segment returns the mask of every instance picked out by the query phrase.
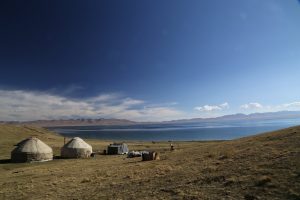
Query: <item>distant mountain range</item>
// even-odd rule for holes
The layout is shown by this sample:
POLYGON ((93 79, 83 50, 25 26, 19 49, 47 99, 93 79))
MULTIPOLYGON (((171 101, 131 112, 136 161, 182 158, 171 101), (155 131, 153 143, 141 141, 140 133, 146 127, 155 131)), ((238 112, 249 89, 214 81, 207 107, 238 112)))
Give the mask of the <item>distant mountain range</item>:
POLYGON ((239 113, 230 115, 226 115, 218 117, 212 118, 199 118, 187 119, 177 120, 167 121, 163 123, 188 123, 207 122, 215 122, 234 121, 246 121, 265 120, 284 119, 289 119, 300 118, 300 111, 280 111, 278 112, 273 112, 259 113, 245 114, 239 113))
POLYGON ((138 123, 133 121, 122 119, 68 119, 66 120, 38 120, 34 121, 18 122, 0 122, 0 123, 11 124, 28 125, 44 127, 48 127, 67 126, 79 126, 108 125, 133 125, 138 123))
POLYGON ((168 121, 158 122, 137 122, 124 119, 78 119, 56 120, 42 120, 22 122, 0 122, 0 124, 10 124, 29 125, 45 127, 68 126, 85 126, 108 125, 126 125, 149 124, 186 124, 193 123, 210 122, 243 121, 267 120, 282 119, 291 119, 300 118, 300 111, 282 111, 278 112, 256 113, 249 114, 245 114, 237 113, 239 114, 226 115, 218 117, 212 118, 201 118, 185 119, 168 121))

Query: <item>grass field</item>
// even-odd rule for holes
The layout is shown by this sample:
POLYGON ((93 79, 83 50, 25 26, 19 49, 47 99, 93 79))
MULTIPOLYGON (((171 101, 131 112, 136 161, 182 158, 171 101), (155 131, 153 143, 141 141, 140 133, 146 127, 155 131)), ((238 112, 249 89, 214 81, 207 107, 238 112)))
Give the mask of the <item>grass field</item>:
MULTIPOLYGON (((161 160, 141 162, 141 158, 126 158, 126 156, 116 156, 98 155, 94 158, 86 159, 59 159, 48 162, 15 164, 9 162, 10 153, 16 143, 29 136, 36 136, 54 149, 54 154, 59 155, 60 148, 63 144, 63 137, 44 129, 24 126, 18 126, 0 125, 0 199, 244 199, 248 200, 261 199, 300 199, 300 127, 293 127, 277 131, 231 141, 191 142, 178 142, 174 144, 176 150, 171 152, 169 142, 128 142, 130 150, 155 150, 159 152, 161 160)), ((112 141, 86 140, 92 145, 94 150, 102 151, 112 141)))

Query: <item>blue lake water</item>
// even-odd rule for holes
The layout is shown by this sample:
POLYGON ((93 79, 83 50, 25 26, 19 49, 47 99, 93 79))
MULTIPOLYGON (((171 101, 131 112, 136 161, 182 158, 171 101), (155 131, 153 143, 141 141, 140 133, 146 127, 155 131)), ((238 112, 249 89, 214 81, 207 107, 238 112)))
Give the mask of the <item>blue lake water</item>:
POLYGON ((272 120, 237 122, 226 122, 218 123, 214 122, 204 123, 180 124, 181 125, 168 124, 160 125, 162 124, 141 125, 119 126, 77 126, 55 127, 50 127, 48 128, 66 137, 76 137, 98 139, 118 141, 134 140, 145 141, 181 141, 204 140, 225 140, 234 139, 247 136, 280 129, 289 127, 291 126, 300 125, 300 119, 288 119, 282 120, 272 120))

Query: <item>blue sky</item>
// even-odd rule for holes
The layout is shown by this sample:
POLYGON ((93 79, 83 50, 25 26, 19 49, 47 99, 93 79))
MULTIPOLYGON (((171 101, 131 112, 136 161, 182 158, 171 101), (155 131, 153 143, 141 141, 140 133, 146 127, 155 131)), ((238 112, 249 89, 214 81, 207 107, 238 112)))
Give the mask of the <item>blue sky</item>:
POLYGON ((191 1, 176 0, 154 1, 122 0, 108 1, 44 1, 40 2, 22 1, 9 1, 0 3, 0 69, 0 120, 24 120, 83 117, 96 118, 125 118, 141 121, 154 121, 198 117, 211 117, 235 113, 245 113, 287 110, 300 110, 300 3, 296 0, 231 0, 225 1, 215 0, 191 1))

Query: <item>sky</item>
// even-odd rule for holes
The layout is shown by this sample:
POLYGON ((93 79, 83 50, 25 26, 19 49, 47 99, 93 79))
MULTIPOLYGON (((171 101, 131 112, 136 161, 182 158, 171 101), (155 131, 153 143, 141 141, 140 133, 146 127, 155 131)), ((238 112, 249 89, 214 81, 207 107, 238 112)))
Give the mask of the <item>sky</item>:
POLYGON ((213 117, 236 113, 273 112, 283 110, 300 110, 300 2, 296 0, 223 0, 161 0, 145 1, 135 0, 125 1, 121 0, 85 1, 70 0, 62 1, 19 1, 0 1, 0 121, 17 120, 23 121, 45 119, 86 118, 119 118, 140 121, 157 121, 201 117, 213 117))

